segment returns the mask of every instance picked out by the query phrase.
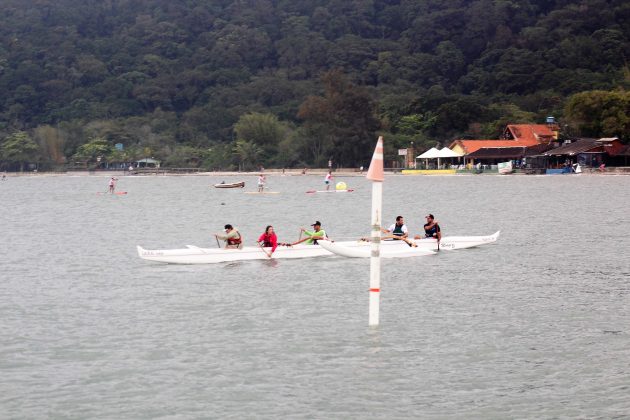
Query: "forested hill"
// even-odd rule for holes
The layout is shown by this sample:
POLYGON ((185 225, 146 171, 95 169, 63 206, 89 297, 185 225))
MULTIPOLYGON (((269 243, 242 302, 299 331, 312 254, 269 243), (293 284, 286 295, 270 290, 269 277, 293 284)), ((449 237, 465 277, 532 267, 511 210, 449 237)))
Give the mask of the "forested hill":
POLYGON ((376 132, 387 135, 389 151, 414 141, 419 146, 446 142, 461 135, 495 139, 505 122, 543 122, 546 115, 553 115, 575 135, 615 135, 629 137, 628 98, 630 46, 630 3, 623 0, 544 1, 540 0, 177 0, 2 0, 0 15, 0 139, 5 138, 0 157, 9 161, 6 141, 15 141, 16 130, 34 141, 40 162, 91 159, 100 154, 111 160, 125 160, 151 154, 173 165, 250 166, 261 164, 281 166, 320 164, 334 155, 338 164, 357 165, 369 157, 376 132), (123 153, 112 148, 115 143, 123 143, 123 153))

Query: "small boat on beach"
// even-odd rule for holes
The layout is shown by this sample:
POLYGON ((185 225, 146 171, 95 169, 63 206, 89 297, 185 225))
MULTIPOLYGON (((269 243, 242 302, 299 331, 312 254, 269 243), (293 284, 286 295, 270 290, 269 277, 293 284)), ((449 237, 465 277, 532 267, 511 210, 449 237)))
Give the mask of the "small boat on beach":
POLYGON ((497 166, 499 175, 500 174, 510 174, 514 172, 514 167, 513 169, 512 161, 507 161, 509 162, 499 162, 497 166))
POLYGON ((239 182, 233 183, 226 183, 224 182, 217 184, 212 185, 216 188, 242 188, 245 186, 245 182, 243 181, 239 182))
MULTIPOLYGON (((175 249, 149 250, 137 245, 137 251, 140 258, 151 261, 174 264, 207 264, 238 261, 269 259, 268 253, 272 249, 252 246, 246 246, 241 249, 209 248, 203 248, 188 244, 185 248, 175 249)), ((310 245, 300 244, 292 246, 280 245, 272 255, 273 259, 287 259, 321 257, 336 254, 351 257, 369 257, 372 245, 368 241, 360 240, 358 241, 342 241, 338 242, 320 241, 320 245, 310 245)), ((381 253, 384 258, 391 258, 430 255, 438 250, 437 240, 429 238, 414 240, 417 247, 412 247, 401 241, 381 241, 381 253)), ((487 236, 459 236, 443 237, 439 245, 439 250, 452 250, 468 248, 496 242, 500 232, 487 236)))

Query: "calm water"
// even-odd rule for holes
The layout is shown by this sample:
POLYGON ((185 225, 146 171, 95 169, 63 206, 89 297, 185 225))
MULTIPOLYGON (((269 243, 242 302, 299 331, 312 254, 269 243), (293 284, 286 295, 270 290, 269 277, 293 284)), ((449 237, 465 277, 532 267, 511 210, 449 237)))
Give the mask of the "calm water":
MULTIPOLYGON (((630 411, 630 176, 486 176, 388 177, 384 185, 386 222, 403 214, 413 232, 419 232, 425 213, 434 213, 446 234, 483 235, 502 230, 497 244, 430 257, 388 260, 383 269, 381 327, 367 328, 369 261, 334 258, 250 262, 195 266, 173 266, 139 260, 134 247, 171 248, 187 245, 217 246, 211 234, 228 222, 238 226, 250 242, 269 224, 275 225, 281 241, 297 240, 299 228, 320 220, 331 237, 338 239, 356 238, 369 232, 370 185, 362 178, 342 178, 356 193, 308 195, 303 191, 323 186, 323 176, 269 176, 269 185, 281 195, 251 196, 240 190, 215 190, 210 184, 240 180, 232 177, 120 177, 119 190, 129 191, 128 196, 99 196, 95 192, 107 190, 106 177, 22 177, 0 182, 0 279, 0 418, 300 418, 319 419, 344 418, 628 418, 630 411)), ((246 190, 255 190, 255 177, 249 176, 246 190)))

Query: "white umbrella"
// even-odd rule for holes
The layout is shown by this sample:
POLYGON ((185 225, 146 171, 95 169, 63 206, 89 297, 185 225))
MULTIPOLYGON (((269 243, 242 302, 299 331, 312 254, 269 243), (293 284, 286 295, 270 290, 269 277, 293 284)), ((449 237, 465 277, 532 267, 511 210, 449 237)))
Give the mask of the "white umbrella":
MULTIPOLYGON (((430 159, 439 158, 439 150, 434 147, 416 157, 416 159, 420 158, 421 159, 430 159)), ((438 164, 439 166, 439 161, 438 164)))
POLYGON ((447 147, 445 147, 438 151, 438 168, 440 164, 440 158, 446 158, 461 157, 462 155, 455 152, 447 147))

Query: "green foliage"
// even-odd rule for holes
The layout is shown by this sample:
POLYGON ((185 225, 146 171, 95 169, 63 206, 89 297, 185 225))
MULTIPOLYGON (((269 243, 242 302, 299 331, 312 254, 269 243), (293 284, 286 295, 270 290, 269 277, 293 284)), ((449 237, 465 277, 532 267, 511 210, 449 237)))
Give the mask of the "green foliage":
POLYGON ((565 120, 581 135, 591 137, 605 136, 610 137, 617 136, 624 139, 630 138, 630 91, 588 91, 571 96, 567 102, 565 112, 565 120))
POLYGON ((39 153, 39 149, 37 145, 27 133, 23 131, 16 131, 5 138, 0 147, 0 159, 7 162, 19 165, 21 171, 23 171, 24 163, 36 161, 39 153))
POLYGON ((256 170, 260 166, 262 153, 262 149, 254 143, 250 141, 240 139, 235 142, 234 150, 233 151, 238 160, 240 170, 256 170))
MULTIPOLYGON (((627 2, 602 0, 561 1, 515 0, 394 1, 390 0, 344 2, 337 0, 275 2, 267 0, 243 2, 190 0, 185 2, 158 0, 127 2, 4 0, 0 18, 0 129, 33 132, 45 161, 59 163, 78 153, 79 147, 97 137, 140 150, 145 147, 178 163, 186 161, 181 151, 216 150, 219 144, 235 148, 233 133, 259 148, 259 165, 323 164, 332 156, 337 164, 356 165, 368 158, 377 129, 401 138, 433 142, 470 134, 491 135, 513 116, 501 107, 518 109, 513 118, 538 122, 548 114, 562 120, 564 111, 571 112, 572 124, 592 136, 626 133, 622 107, 594 99, 587 109, 600 120, 591 122, 574 100, 565 107, 566 99, 581 92, 629 90, 630 29, 627 2), (239 134, 246 115, 275 116, 284 133, 273 134, 273 142, 239 134), (337 85, 321 75, 335 68, 347 79, 337 85)), ((220 164, 204 154, 190 157, 213 167, 234 165, 234 156, 220 164)))
POLYGON ((323 97, 309 97, 300 107, 298 116, 303 119, 308 130, 307 140, 311 144, 309 148, 316 163, 321 165, 323 160, 332 159, 337 165, 346 166, 359 166, 369 160, 371 155, 370 147, 376 138, 376 132, 380 127, 380 122, 376 116, 376 105, 366 89, 357 86, 349 82, 339 70, 334 70, 324 74, 323 79, 325 87, 325 93, 323 97))
POLYGON ((107 140, 101 137, 97 137, 89 140, 89 142, 80 146, 79 147, 73 158, 76 161, 97 162, 103 162, 107 160, 114 149, 108 144, 107 140))

